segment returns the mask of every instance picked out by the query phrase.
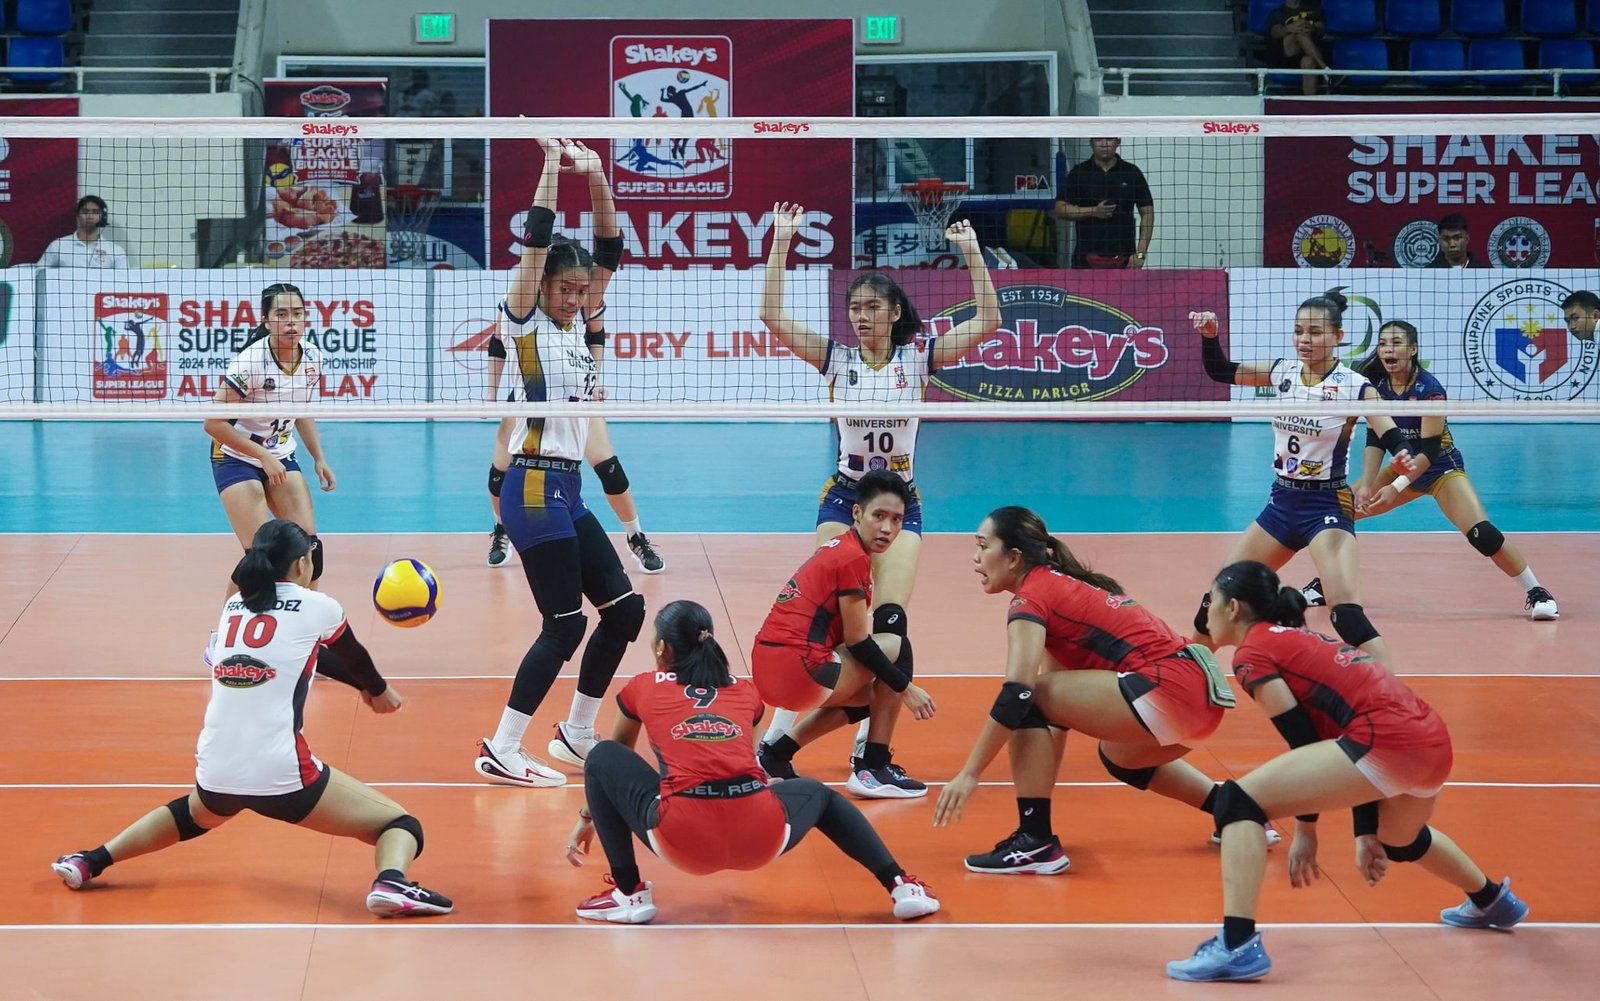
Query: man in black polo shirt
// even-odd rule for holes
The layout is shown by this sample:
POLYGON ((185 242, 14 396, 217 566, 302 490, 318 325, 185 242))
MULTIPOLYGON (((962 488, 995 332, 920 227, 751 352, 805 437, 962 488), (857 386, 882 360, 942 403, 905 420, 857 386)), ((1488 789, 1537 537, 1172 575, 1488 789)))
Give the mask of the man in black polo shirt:
POLYGON ((1076 222, 1076 235, 1071 265, 1075 268, 1143 268, 1154 227, 1153 201, 1147 181, 1139 168, 1118 156, 1119 138, 1092 138, 1092 157, 1074 167, 1067 175, 1055 210, 1058 217, 1076 222), (1140 218, 1137 242, 1134 235, 1133 210, 1137 206, 1140 218))
POLYGON ((1441 218, 1437 224, 1439 251, 1427 267, 1432 268, 1480 268, 1484 266, 1468 248, 1469 236, 1467 219, 1459 213, 1453 213, 1441 218))

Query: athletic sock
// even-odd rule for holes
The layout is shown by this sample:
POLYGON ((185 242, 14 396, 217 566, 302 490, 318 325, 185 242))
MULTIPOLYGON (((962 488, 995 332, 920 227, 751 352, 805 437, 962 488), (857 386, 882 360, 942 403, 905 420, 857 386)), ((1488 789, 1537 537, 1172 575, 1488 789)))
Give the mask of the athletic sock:
POLYGON ((640 871, 637 866, 614 866, 611 873, 615 884, 619 890, 626 895, 631 895, 637 892, 642 888, 640 871))
POLYGON ((642 531, 640 521, 638 518, 631 521, 625 521, 622 523, 624 530, 626 536, 630 538, 634 535, 641 534, 642 531))
POLYGON ((567 722, 573 727, 593 729, 602 699, 575 692, 568 715, 567 722))
POLYGON ((1043 840, 1051 839, 1053 832, 1051 822, 1051 799, 1047 797, 1041 798, 1033 798, 1017 797, 1017 803, 1019 822, 1019 830, 1043 840))
POLYGON ((1238 949, 1255 934, 1256 924, 1255 919, 1225 916, 1224 921, 1223 935, 1225 947, 1230 950, 1238 949))
POLYGON ((801 747, 789 734, 784 734, 768 745, 768 752, 774 757, 781 761, 789 762, 801 747))
POLYGON ((391 868, 380 871, 377 876, 377 880, 382 881, 390 882, 403 885, 407 882, 404 874, 401 870, 391 868))
POLYGON ((92 877, 97 877, 107 868, 111 865, 113 861, 110 854, 103 844, 101 846, 82 853, 90 868, 92 877))
POLYGON ((1522 589, 1524 593, 1536 587, 1540 586, 1537 578, 1529 565, 1523 572, 1516 577, 1516 581, 1522 589))
POLYGON ((508 707, 503 712, 502 717, 491 743, 494 750, 507 752, 520 747, 523 737, 531 719, 531 715, 522 713, 508 707))
POLYGON ((868 770, 874 770, 887 765, 890 760, 890 750, 887 744, 877 743, 869 741, 865 743, 862 756, 860 760, 862 767, 868 770))
POLYGON ((774 710, 768 727, 762 738, 762 742, 771 745, 780 737, 792 730, 799 718, 799 712, 779 708, 774 710))
POLYGON ((1478 890, 1468 894, 1470 901, 1481 910, 1485 910, 1492 905, 1501 892, 1501 884, 1495 882, 1486 878, 1484 886, 1478 890))

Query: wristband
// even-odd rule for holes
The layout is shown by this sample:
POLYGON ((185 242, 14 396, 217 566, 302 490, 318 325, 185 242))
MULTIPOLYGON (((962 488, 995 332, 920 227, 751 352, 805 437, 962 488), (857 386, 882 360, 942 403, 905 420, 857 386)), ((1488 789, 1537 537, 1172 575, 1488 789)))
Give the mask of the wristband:
POLYGON ((1397 492, 1404 491, 1411 483, 1410 478, 1403 474, 1395 475, 1395 477, 1391 484, 1397 492))

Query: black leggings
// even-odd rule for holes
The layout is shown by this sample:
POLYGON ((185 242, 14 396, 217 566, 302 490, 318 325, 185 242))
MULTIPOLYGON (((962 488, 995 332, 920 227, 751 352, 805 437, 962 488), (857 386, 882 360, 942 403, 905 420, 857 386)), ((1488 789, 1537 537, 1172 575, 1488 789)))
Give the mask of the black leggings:
MULTIPOLYGON (((638 753, 620 743, 608 740, 597 743, 590 751, 584 766, 586 800, 600 842, 612 869, 637 867, 633 839, 635 835, 648 845, 647 832, 658 825, 660 776, 638 753)), ((838 792, 809 777, 776 782, 771 787, 785 811, 791 834, 783 852, 791 851, 813 827, 890 888, 894 876, 905 875, 864 815, 838 792)))

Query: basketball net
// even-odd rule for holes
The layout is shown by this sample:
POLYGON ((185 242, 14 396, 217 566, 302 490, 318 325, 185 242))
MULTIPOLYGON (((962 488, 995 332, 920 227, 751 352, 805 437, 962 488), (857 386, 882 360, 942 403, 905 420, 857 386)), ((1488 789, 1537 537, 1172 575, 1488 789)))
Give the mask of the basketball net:
POLYGON ((902 196, 914 214, 920 233, 923 250, 936 251, 946 247, 945 231, 962 195, 968 190, 967 185, 947 182, 937 179, 925 179, 901 185, 902 196))
POLYGON ((395 185, 388 188, 388 258, 391 265, 405 262, 420 263, 424 262, 424 244, 430 222, 438 203, 440 191, 413 185, 395 185))

